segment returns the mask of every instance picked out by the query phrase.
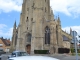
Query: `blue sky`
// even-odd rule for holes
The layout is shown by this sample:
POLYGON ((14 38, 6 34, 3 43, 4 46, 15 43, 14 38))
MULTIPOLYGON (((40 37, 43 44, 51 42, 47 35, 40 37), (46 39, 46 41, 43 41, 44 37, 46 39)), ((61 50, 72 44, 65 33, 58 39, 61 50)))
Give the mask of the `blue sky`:
MULTIPOLYGON (((50 0, 51 4, 50 4, 53 10, 54 15, 55 19, 57 15, 58 16, 59 15, 60 16, 62 29, 69 33, 70 28, 71 26, 72 30, 76 30, 80 36, 80 0, 50 0)), ((12 33, 13 27, 15 20, 16 20, 18 26, 20 19, 20 15, 22 3, 22 0, 0 0, 0 37, 4 36, 2 37, 7 38, 11 38, 12 37, 12 33)))

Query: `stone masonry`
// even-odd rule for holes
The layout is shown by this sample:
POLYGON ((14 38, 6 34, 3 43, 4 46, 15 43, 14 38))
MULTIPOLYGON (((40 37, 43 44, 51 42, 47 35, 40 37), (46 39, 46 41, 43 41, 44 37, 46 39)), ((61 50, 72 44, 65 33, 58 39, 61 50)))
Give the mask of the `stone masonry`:
POLYGON ((34 54, 34 50, 49 50, 50 52, 50 54, 57 53, 58 53, 58 48, 64 48, 64 46, 62 42, 63 42, 63 35, 65 35, 68 39, 69 37, 69 42, 72 38, 70 34, 68 34, 61 29, 61 23, 59 15, 55 20, 53 12, 50 6, 50 0, 23 0, 22 9, 22 11, 20 15, 20 22, 17 28, 15 28, 16 27, 16 26, 15 25, 17 24, 14 25, 15 27, 14 27, 12 41, 13 41, 12 44, 11 48, 12 47, 14 47, 14 50, 27 51, 28 49, 27 45, 28 46, 29 44, 31 48, 30 51, 31 54, 34 54), (15 42, 16 40, 16 45, 14 44, 15 42))

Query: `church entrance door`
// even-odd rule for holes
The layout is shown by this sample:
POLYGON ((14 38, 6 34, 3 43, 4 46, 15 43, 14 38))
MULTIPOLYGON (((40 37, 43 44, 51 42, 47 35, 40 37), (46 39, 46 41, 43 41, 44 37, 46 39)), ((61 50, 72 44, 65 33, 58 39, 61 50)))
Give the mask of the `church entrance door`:
POLYGON ((31 45, 29 44, 27 45, 26 46, 26 50, 29 55, 31 51, 31 45))

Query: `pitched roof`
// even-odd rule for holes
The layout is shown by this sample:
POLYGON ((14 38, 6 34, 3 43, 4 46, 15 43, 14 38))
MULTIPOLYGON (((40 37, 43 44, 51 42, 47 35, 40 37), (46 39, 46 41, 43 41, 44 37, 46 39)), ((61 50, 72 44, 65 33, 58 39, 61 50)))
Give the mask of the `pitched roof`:
POLYGON ((5 39, 1 39, 3 43, 7 46, 10 46, 11 43, 10 40, 5 39))

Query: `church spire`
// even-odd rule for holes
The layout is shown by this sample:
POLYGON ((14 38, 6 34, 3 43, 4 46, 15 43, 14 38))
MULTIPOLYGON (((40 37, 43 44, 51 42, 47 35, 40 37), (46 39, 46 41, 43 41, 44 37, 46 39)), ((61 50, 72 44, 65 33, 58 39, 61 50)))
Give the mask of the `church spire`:
POLYGON ((58 19, 57 20, 59 25, 61 25, 60 18, 58 14, 58 19))
POLYGON ((60 23, 60 18, 58 14, 58 20, 60 23))
POLYGON ((15 30, 16 28, 16 21, 15 19, 14 28, 15 30))
POLYGON ((70 36, 72 31, 72 30, 70 26, 70 36))

